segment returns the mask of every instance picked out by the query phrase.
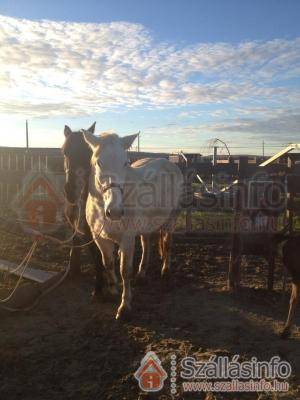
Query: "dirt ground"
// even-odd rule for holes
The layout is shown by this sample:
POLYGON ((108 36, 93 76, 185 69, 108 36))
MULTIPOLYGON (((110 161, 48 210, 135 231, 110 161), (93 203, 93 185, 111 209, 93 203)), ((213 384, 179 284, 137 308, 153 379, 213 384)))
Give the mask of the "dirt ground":
MULTIPOLYGON (((171 399, 169 378, 161 392, 151 395, 140 391, 133 375, 146 352, 151 350, 156 352, 167 372, 170 372, 170 355, 176 353, 178 361, 186 355, 206 360, 210 355, 240 355, 241 359, 248 360, 254 356, 261 360, 268 360, 276 354, 293 365, 293 375, 289 378, 290 388, 289 393, 281 394, 254 393, 220 394, 205 393, 184 394, 178 381, 178 392, 174 399, 300 399, 299 387, 300 377, 300 306, 297 311, 296 322, 292 337, 284 342, 278 335, 287 313, 289 293, 281 294, 281 265, 278 261, 275 292, 269 293, 265 290, 266 266, 262 259, 249 258, 244 262, 242 279, 243 287, 238 296, 233 296, 224 289, 228 264, 228 250, 225 246, 207 245, 176 245, 173 250, 173 277, 169 286, 162 285, 159 275, 157 258, 153 257, 150 274, 146 285, 133 288, 133 319, 127 323, 116 322, 114 318, 117 304, 91 302, 90 296, 93 286, 93 271, 88 255, 83 256, 84 272, 80 281, 66 281, 49 296, 44 298, 37 308, 27 313, 11 313, 0 311, 1 324, 0 335, 0 400, 47 400, 74 399, 79 400, 171 399)), ((60 270, 66 266, 68 251, 49 244, 39 246, 31 264, 53 270, 60 270)), ((0 234, 0 258, 19 262, 30 243, 11 235, 0 234)), ((10 280, 2 280, 2 286, 12 284, 10 280)))

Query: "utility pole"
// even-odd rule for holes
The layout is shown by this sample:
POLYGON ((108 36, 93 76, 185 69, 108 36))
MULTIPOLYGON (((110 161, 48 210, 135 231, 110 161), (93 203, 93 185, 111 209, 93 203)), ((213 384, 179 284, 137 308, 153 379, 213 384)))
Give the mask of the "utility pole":
POLYGON ((29 146, 29 139, 28 124, 28 120, 26 120, 26 147, 28 150, 29 146))
POLYGON ((138 152, 140 152, 140 130, 138 133, 138 152))
POLYGON ((262 144, 262 154, 264 158, 265 155, 265 143, 263 139, 262 144))

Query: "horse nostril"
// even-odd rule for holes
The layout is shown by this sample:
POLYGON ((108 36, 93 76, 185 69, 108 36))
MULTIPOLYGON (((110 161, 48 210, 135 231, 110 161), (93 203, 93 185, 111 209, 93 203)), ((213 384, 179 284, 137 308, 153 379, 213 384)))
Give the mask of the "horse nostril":
POLYGON ((110 219, 111 220, 119 220, 124 214, 124 210, 122 209, 109 208, 111 209, 106 209, 105 214, 106 218, 110 219))

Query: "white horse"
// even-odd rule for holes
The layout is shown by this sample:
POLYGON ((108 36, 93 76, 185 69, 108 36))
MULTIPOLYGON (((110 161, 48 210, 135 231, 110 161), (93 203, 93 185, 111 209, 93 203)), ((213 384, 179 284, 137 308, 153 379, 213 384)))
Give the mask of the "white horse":
MULTIPOLYGON (((89 193, 86 206, 86 218, 91 230, 93 237, 101 252, 104 265, 108 274, 111 291, 117 292, 117 280, 114 268, 114 243, 119 244, 120 264, 120 270, 122 281, 122 300, 117 312, 116 319, 130 315, 131 307, 131 288, 130 283, 135 245, 135 236, 140 235, 147 239, 150 233, 161 230, 163 238, 163 259, 162 276, 170 270, 170 255, 171 235, 179 208, 183 189, 183 175, 177 166, 165 159, 146 159, 140 160, 129 166, 126 151, 131 146, 137 135, 133 135, 121 138, 115 134, 104 134, 97 136, 83 130, 84 138, 93 151, 91 171, 89 186, 89 193)), ((139 276, 144 274, 143 267, 146 263, 140 263, 139 276)))

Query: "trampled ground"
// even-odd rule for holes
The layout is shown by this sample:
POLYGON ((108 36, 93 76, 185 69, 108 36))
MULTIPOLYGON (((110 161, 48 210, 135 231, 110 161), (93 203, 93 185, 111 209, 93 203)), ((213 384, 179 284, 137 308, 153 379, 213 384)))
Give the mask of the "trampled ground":
MULTIPOLYGON (((174 269, 172 282, 167 288, 161 284, 158 272, 157 260, 154 256, 148 284, 134 289, 134 317, 129 323, 117 323, 114 318, 117 304, 91 302, 90 294, 93 284, 93 271, 86 254, 84 273, 80 282, 67 281, 49 296, 43 299, 39 307, 31 312, 12 314, 1 310, 0 350, 0 398, 4 400, 51 400, 70 399, 74 400, 164 399, 171 399, 168 378, 163 390, 158 394, 141 393, 133 375, 147 351, 152 350, 156 352, 168 374, 170 370, 170 355, 175 353, 179 361, 184 355, 207 359, 211 354, 231 356, 238 353, 243 360, 255 356, 262 360, 267 360, 276 355, 290 362, 293 368, 293 374, 289 381, 291 390, 286 394, 184 394, 181 389, 179 380, 177 399, 299 399, 300 367, 300 307, 295 318, 297 325, 290 340, 283 341, 277 336, 287 314, 289 293, 281 294, 281 272, 278 268, 276 289, 274 293, 269 293, 264 289, 266 270, 262 259, 249 258, 243 268, 243 288, 236 298, 224 290, 228 261, 228 249, 220 246, 178 245, 174 246, 172 265, 174 269)), ((46 244, 39 248, 33 260, 33 264, 54 270, 66 265, 68 252, 46 244)), ((10 235, 1 235, 1 258, 17 261, 21 259, 29 245, 10 235)))

